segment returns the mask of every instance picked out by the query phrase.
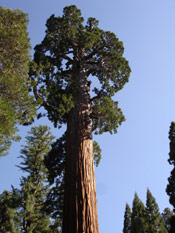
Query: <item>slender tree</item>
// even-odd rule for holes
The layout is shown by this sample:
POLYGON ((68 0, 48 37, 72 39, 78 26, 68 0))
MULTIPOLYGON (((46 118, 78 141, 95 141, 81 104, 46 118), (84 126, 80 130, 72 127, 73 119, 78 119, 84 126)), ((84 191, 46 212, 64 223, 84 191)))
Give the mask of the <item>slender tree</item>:
POLYGON ((147 232, 150 233, 168 233, 167 229, 166 228, 164 220, 160 214, 158 204, 157 204, 155 199, 152 195, 149 189, 147 191, 146 209, 146 214, 147 218, 146 220, 148 224, 147 232))
POLYGON ((173 210, 175 213, 175 122, 172 122, 170 128, 169 134, 170 146, 169 158, 168 161, 170 165, 173 165, 173 169, 172 169, 170 177, 168 179, 168 184, 166 190, 166 191, 169 196, 169 201, 171 205, 172 205, 174 209, 173 210))
POLYGON ((49 187, 46 183, 47 179, 47 170, 44 163, 44 160, 48 153, 51 147, 54 138, 51 134, 47 126, 41 126, 37 127, 33 127, 29 133, 30 135, 26 137, 27 145, 22 148, 20 157, 22 161, 19 166, 21 170, 28 173, 28 176, 21 179, 21 205, 19 211, 21 218, 21 232, 30 233, 30 232, 35 233, 41 232, 46 233, 55 232, 53 233, 58 233, 58 229, 52 229, 50 220, 50 216, 45 210, 45 201, 47 196, 49 192, 49 187))
MULTIPOLYGON (((169 158, 168 160, 169 164, 173 166, 173 168, 168 179, 168 184, 166 188, 166 191, 169 196, 169 201, 170 203, 173 207, 173 211, 175 214, 175 122, 171 122, 169 133, 170 147, 169 158)), ((175 218, 174 214, 172 214, 170 215, 169 211, 167 212, 169 216, 168 220, 170 225, 168 228, 169 232, 175 232, 175 218)))
POLYGON ((127 203, 126 205, 124 217, 124 224, 123 233, 131 233, 131 210, 129 205, 127 203))
POLYGON ((133 201, 132 211, 131 222, 131 233, 145 233, 147 229, 146 215, 146 211, 145 207, 143 203, 139 198, 137 194, 136 193, 133 201))
POLYGON ((30 45, 27 30, 27 21, 28 23, 27 15, 21 11, 17 9, 13 11, 13 10, 1 7, 0 8, 0 156, 4 155, 10 147, 12 140, 17 140, 20 138, 16 136, 17 124, 22 124, 30 122, 35 114, 34 100, 29 94, 28 90, 29 88, 29 82, 27 79, 28 68, 28 64, 30 59, 29 53, 30 49, 30 45))
POLYGON ((60 126, 65 123, 67 124, 66 137, 66 160, 65 165, 64 196, 63 233, 66 233, 99 232, 98 225, 95 182, 92 133, 101 134, 104 132, 116 133, 119 125, 124 121, 124 117, 119 107, 117 102, 112 99, 115 93, 121 89, 128 80, 130 72, 129 64, 123 56, 124 49, 122 44, 113 33, 98 28, 98 21, 94 18, 89 18, 86 25, 82 24, 84 20, 79 9, 74 6, 64 7, 63 17, 56 17, 53 15, 47 20, 46 27, 46 35, 42 42, 35 47, 34 61, 31 65, 30 75, 35 84, 34 89, 34 93, 37 100, 47 111, 48 116, 55 126, 60 126), (99 84, 91 90, 93 81, 96 76, 99 84))

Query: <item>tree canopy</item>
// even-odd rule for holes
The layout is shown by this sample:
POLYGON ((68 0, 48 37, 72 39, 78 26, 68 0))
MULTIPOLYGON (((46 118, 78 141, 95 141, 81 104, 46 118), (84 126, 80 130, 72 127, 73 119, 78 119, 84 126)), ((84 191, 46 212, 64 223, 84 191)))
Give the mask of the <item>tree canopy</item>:
POLYGON ((45 37, 41 43, 35 47, 34 62, 31 67, 30 74, 36 84, 34 89, 35 95, 41 105, 43 105, 48 112, 49 119, 54 122, 55 126, 67 122, 68 114, 75 105, 75 97, 77 90, 83 85, 77 77, 77 73, 81 70, 86 76, 91 78, 84 84, 91 86, 96 76, 98 80, 98 85, 91 89, 92 96, 90 100, 91 110, 91 117, 93 120, 93 131, 100 134, 107 131, 111 133, 116 132, 118 126, 124 121, 124 117, 118 105, 118 102, 112 100, 111 98, 115 93, 121 89, 128 80, 130 72, 130 68, 127 61, 123 56, 124 50, 122 42, 118 40, 115 34, 111 32, 101 30, 98 26, 98 21, 94 18, 89 18, 86 25, 83 24, 84 20, 79 9, 74 6, 70 6, 64 8, 62 17, 55 17, 53 14, 47 21, 46 26, 47 28, 45 37))
POLYGON ((29 94, 29 80, 27 80, 28 66, 30 59, 29 50, 30 52, 30 45, 28 36, 27 27, 28 20, 27 15, 20 10, 19 9, 13 10, 1 7, 0 8, 0 73, 0 156, 4 155, 10 147, 12 140, 17 140, 20 138, 15 136, 17 129, 17 125, 31 122, 33 117, 35 114, 35 107, 33 98, 29 94))

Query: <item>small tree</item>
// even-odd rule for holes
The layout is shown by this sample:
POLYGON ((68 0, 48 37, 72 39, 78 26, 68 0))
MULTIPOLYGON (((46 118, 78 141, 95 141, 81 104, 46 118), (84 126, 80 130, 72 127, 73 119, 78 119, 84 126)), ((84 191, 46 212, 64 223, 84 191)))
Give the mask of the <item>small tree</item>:
MULTIPOLYGON (((22 161, 19 166, 21 170, 28 173, 28 177, 23 177, 21 181, 21 205, 20 209, 21 223, 21 231, 28 233, 30 232, 35 233, 41 232, 46 233, 52 232, 51 229, 50 215, 46 213, 45 208, 44 210, 46 198, 49 191, 49 187, 46 183, 47 179, 47 170, 44 164, 44 160, 51 148, 51 145, 53 142, 54 137, 51 134, 47 126, 41 126, 37 127, 33 127, 31 131, 29 132, 30 136, 27 136, 26 139, 27 145, 22 148, 20 157, 22 161)), ((54 232, 58 232, 55 228, 54 232)))
POLYGON ((124 224, 123 233, 131 233, 131 210, 129 205, 127 203, 126 205, 124 217, 124 224))
POLYGON ((17 124, 23 124, 27 122, 30 122, 35 114, 34 99, 30 96, 28 91, 29 87, 29 83, 27 79, 28 65, 30 58, 29 54, 30 46, 27 30, 27 21, 28 23, 27 15, 21 11, 17 9, 13 11, 13 10, 1 7, 0 8, 0 156, 4 155, 10 147, 12 140, 17 140, 20 138, 15 136, 17 129, 17 124))
POLYGON ((99 232, 98 225, 94 167, 92 131, 100 135, 104 132, 116 133, 119 125, 124 121, 124 117, 118 105, 118 102, 113 100, 112 98, 116 92, 123 88, 124 84, 128 81, 130 70, 128 63, 123 56, 124 49, 122 44, 113 33, 104 31, 98 28, 98 21, 94 18, 89 18, 86 25, 82 24, 84 20, 79 9, 74 6, 64 8, 63 17, 56 17, 53 15, 48 19, 46 25, 47 29, 45 38, 41 43, 35 47, 34 61, 31 66, 30 77, 35 80, 34 93, 37 100, 47 111, 48 116, 55 126, 60 126, 65 123, 67 124, 66 137, 66 159, 65 163, 64 198, 63 233, 99 232), (99 83, 92 91, 91 83, 96 76, 99 83))
POLYGON ((145 233, 147 229, 146 216, 146 210, 144 205, 139 198, 137 194, 136 193, 133 201, 132 211, 131 222, 131 233, 145 233))
POLYGON ((168 232, 165 226, 165 223, 161 215, 160 216, 159 208, 154 197, 152 195, 149 189, 147 191, 146 209, 147 223, 148 227, 147 232, 150 233, 168 233, 168 232))

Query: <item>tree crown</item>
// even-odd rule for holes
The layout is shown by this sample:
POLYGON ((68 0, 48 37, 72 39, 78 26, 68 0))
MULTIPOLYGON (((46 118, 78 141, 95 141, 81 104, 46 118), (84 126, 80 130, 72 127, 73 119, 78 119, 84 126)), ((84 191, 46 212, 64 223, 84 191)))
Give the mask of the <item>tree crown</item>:
POLYGON ((75 96, 80 88, 82 88, 81 83, 82 79, 87 79, 84 85, 91 87, 91 96, 89 100, 91 107, 91 117, 93 121, 93 130, 97 133, 102 133, 108 131, 112 133, 117 131, 117 127, 121 124, 124 119, 122 112, 118 106, 118 102, 113 101, 112 98, 116 92, 120 90, 128 80, 130 72, 130 68, 127 61, 123 56, 124 50, 123 43, 118 40, 114 33, 101 30, 98 26, 98 21, 94 18, 88 18, 86 25, 84 25, 84 20, 79 9, 74 6, 70 6, 64 8, 62 17, 56 17, 53 15, 47 20, 46 27, 46 34, 42 42, 35 47, 34 61, 31 65, 30 75, 34 82, 34 92, 37 99, 45 108, 48 112, 49 119, 54 122, 55 126, 65 123, 71 110, 77 104, 75 96), (95 76, 99 83, 92 89, 95 76))

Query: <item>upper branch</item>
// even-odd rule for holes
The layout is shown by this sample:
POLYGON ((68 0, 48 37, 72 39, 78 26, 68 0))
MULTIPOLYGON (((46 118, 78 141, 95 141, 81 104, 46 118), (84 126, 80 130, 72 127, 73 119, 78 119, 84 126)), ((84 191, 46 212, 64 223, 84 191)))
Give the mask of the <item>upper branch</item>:
POLYGON ((44 100, 40 94, 39 93, 37 89, 37 86, 34 86, 33 89, 34 94, 37 101, 40 100, 42 102, 41 105, 42 106, 47 110, 49 111, 53 111, 53 107, 51 106, 45 101, 44 100))
POLYGON ((88 60, 92 58, 95 54, 104 48, 105 44, 104 42, 104 44, 97 48, 94 48, 92 52, 86 56, 84 56, 83 60, 88 60))
POLYGON ((72 64, 73 64, 73 60, 68 56, 67 55, 63 55, 62 57, 67 60, 72 64))

